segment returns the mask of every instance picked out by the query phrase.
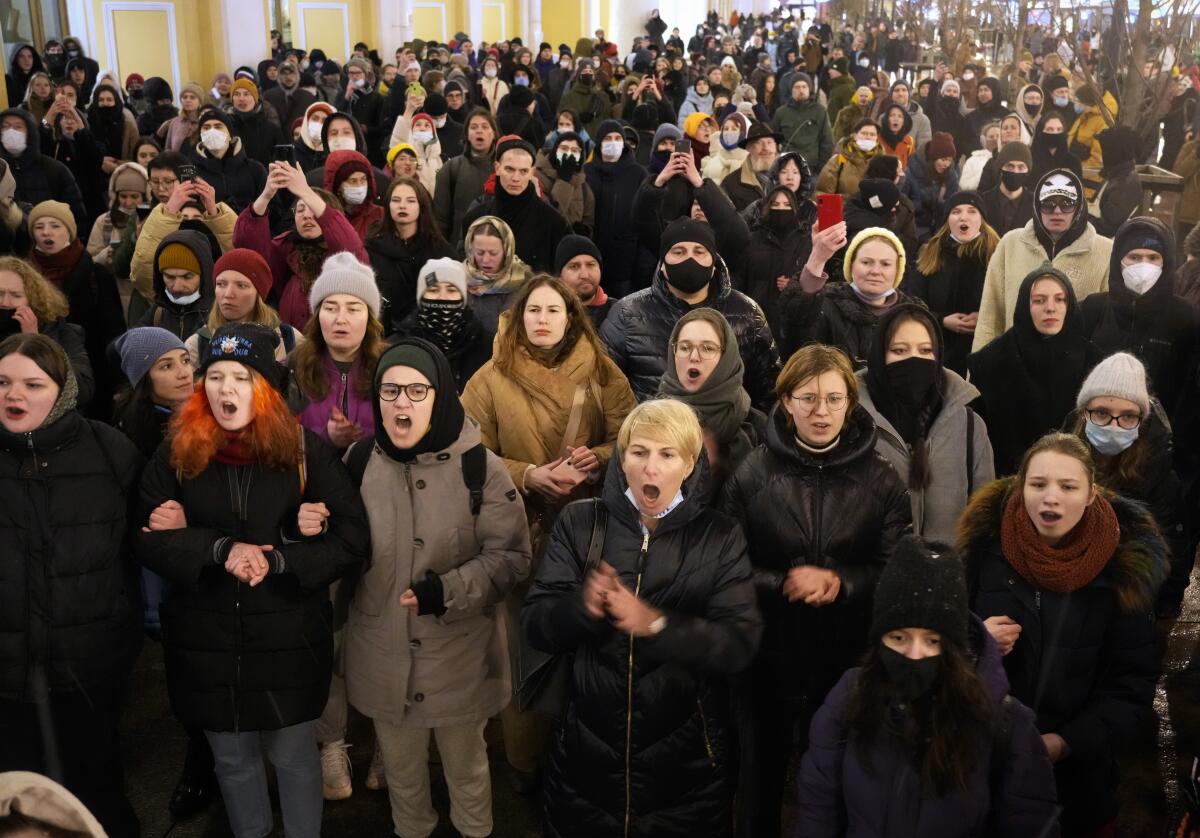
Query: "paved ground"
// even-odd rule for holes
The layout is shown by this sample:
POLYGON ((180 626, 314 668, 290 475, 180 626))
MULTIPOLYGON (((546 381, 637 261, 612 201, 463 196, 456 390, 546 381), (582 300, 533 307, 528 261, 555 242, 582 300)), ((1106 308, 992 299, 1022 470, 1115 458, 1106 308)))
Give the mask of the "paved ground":
MULTIPOLYGON (((1157 746, 1127 760, 1123 773, 1121 835, 1142 838, 1165 835, 1172 819, 1178 815, 1178 778, 1200 751, 1200 578, 1193 577, 1181 619, 1163 629, 1167 634, 1167 674, 1160 683, 1156 703, 1161 718, 1157 746)), ((167 704, 160 646, 148 642, 135 674, 134 697, 125 719, 128 792, 142 820, 144 838, 223 838, 230 835, 222 807, 218 804, 191 821, 171 826, 166 806, 183 758, 185 739, 167 704)), ((352 717, 350 737, 356 782, 355 794, 349 800, 326 804, 322 831, 325 836, 389 836, 392 832, 386 792, 368 792, 362 784, 373 749, 370 726, 362 717, 352 717)), ((494 722, 488 729, 494 779, 495 838, 536 838, 540 835, 538 802, 518 795, 507 782, 498 730, 494 722)), ((434 799, 443 820, 433 838, 451 838, 458 834, 449 824, 447 795, 438 770, 434 765, 434 799)), ((283 835, 277 815, 276 835, 283 835)))

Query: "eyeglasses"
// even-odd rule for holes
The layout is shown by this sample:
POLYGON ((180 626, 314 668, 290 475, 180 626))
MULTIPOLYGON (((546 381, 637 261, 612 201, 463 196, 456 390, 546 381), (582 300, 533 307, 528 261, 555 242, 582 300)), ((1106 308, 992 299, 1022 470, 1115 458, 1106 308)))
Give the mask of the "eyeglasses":
POLYGON ((434 389, 431 385, 420 383, 412 383, 404 385, 399 385, 391 383, 384 383, 379 386, 378 393, 380 398, 388 402, 394 402, 403 392, 411 402, 417 403, 425 400, 430 391, 434 389))
POLYGON ((1064 213, 1073 213, 1078 206, 1078 201, 1064 197, 1052 197, 1039 202, 1039 208, 1044 213, 1052 213, 1056 208, 1064 213))
POLYGON ((1130 430, 1138 427, 1142 419, 1141 415, 1136 413, 1125 413, 1114 415, 1105 409, 1090 409, 1086 411, 1089 421, 1098 426, 1108 426, 1115 420, 1120 428, 1130 430))
POLYGON ((168 179, 155 179, 151 178, 149 182, 154 188, 160 188, 173 187, 179 183, 178 179, 174 178, 168 179))
POLYGON ((718 357, 721 353, 721 346, 715 343, 706 341, 697 344, 690 341, 681 341, 675 343, 673 346, 675 354, 686 357, 691 356, 694 351, 698 351, 699 357, 703 360, 711 360, 718 357))
POLYGON ((846 394, 840 393, 831 393, 825 396, 819 396, 815 394, 807 393, 799 396, 791 395, 792 400, 798 402, 806 415, 812 413, 823 400, 831 412, 839 412, 847 407, 848 401, 846 394))

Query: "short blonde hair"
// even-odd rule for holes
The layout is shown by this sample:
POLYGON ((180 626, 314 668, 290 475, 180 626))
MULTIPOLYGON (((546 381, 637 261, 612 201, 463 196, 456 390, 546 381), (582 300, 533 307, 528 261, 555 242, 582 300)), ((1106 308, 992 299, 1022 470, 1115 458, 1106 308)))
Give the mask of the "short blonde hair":
POLYGON ((805 382, 826 372, 837 372, 843 379, 846 385, 849 413, 857 406, 859 397, 858 381, 848 357, 840 348, 818 343, 812 343, 799 348, 787 361, 776 380, 775 393, 780 402, 793 393, 796 388, 805 382))
POLYGON ((640 404, 629 413, 619 430, 617 444, 623 458, 633 436, 638 435, 673 446, 694 465, 698 459, 703 446, 703 437, 699 421, 694 410, 689 406, 675 399, 654 399, 640 404))

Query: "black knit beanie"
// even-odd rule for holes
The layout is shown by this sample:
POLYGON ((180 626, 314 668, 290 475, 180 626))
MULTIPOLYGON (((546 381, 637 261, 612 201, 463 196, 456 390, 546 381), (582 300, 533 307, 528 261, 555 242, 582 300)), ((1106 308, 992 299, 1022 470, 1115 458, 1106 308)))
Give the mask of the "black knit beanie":
POLYGON ((663 258, 674 245, 683 242, 695 242, 702 245, 715 256, 717 252, 713 230, 710 225, 705 222, 686 217, 676 219, 667 225, 660 238, 659 259, 663 258))
POLYGON ((870 640, 877 641, 891 630, 917 627, 935 631, 962 650, 968 649, 967 636, 969 614, 964 567, 961 559, 951 546, 908 535, 900 540, 892 557, 883 570, 875 591, 870 640))
POLYGON ((417 338, 407 338, 398 342, 384 353, 378 363, 374 379, 375 394, 372 399, 372 409, 375 421, 375 442, 391 459, 407 463, 421 453, 440 451, 450 446, 461 435, 465 414, 458 393, 455 378, 449 363, 439 348, 430 342, 417 338), (407 366, 419 372, 432 384, 433 392, 427 397, 435 399, 428 433, 411 449, 400 449, 393 444, 385 429, 377 393, 385 371, 394 366, 407 366))
POLYGON ((275 352, 280 339, 279 334, 273 329, 254 323, 225 324, 213 334, 199 368, 201 376, 211 364, 221 361, 233 361, 241 364, 260 374, 274 387, 282 393, 286 388, 286 368, 277 362, 275 352))

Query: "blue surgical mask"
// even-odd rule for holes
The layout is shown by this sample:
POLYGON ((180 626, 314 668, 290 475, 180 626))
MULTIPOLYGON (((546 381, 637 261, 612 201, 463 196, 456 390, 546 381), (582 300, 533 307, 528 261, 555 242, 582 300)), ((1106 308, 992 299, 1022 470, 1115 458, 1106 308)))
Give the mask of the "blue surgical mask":
POLYGON ((525 76, 516 76, 514 79, 514 84, 518 86, 524 86, 528 87, 530 83, 530 79, 525 76))
POLYGON ((1080 103, 1074 103, 1074 109, 1077 114, 1081 114, 1086 110, 1086 106, 1080 103))
POLYGON ((1138 439, 1140 426, 1129 429, 1122 428, 1114 422, 1106 426, 1097 425, 1089 420, 1085 426, 1086 437, 1093 447, 1101 454, 1105 456, 1115 456, 1126 450, 1138 439))
POLYGON ((1057 97, 1053 97, 1053 102, 1055 106, 1061 108, 1065 108, 1069 103, 1069 97, 1057 97))

